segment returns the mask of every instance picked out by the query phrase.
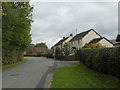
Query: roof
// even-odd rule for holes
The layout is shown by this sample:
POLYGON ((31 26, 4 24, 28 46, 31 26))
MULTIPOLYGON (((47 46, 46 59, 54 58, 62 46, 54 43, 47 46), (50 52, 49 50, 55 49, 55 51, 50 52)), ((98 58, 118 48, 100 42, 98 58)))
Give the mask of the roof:
POLYGON ((105 39, 106 40, 114 46, 115 46, 111 41, 104 37, 100 37, 102 38, 96 38, 90 41, 89 44, 94 43, 98 43, 100 40, 105 39))
POLYGON ((90 29, 90 30, 80 33, 74 36, 70 41, 70 42, 73 41, 80 39, 81 39, 88 34, 91 30, 95 32, 95 33, 101 37, 102 36, 98 34, 94 29, 90 29))
POLYGON ((85 31, 74 36, 70 41, 70 42, 73 41, 80 39, 81 39, 92 30, 94 31, 95 30, 91 29, 87 31, 85 31))
POLYGON ((113 44, 117 43, 115 39, 114 40, 110 40, 113 44))
POLYGON ((66 37, 66 38, 61 39, 59 42, 54 45, 54 46, 61 45, 65 40, 69 38, 70 37, 66 37))
POLYGON ((103 37, 99 38, 96 38, 90 41, 89 44, 93 43, 97 43, 104 38, 101 38, 103 37))

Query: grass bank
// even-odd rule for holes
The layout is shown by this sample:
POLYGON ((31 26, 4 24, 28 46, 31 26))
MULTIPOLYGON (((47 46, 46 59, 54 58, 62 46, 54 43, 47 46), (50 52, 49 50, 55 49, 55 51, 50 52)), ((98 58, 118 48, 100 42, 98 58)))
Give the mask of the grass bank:
POLYGON ((8 69, 9 68, 14 67, 18 65, 26 62, 28 60, 23 59, 22 61, 17 63, 8 65, 4 65, 2 66, 2 70, 8 69))
POLYGON ((108 75, 102 74, 89 69, 82 64, 76 64, 78 65, 65 66, 61 68, 56 69, 53 75, 53 79, 52 81, 51 88, 116 88, 120 87, 120 81, 118 80, 119 79, 108 75))

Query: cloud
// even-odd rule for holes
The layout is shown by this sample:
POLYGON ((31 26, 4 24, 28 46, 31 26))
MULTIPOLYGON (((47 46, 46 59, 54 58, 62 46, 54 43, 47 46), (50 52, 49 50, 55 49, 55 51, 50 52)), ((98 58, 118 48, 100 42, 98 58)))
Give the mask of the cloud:
POLYGON ((111 2, 97 3, 99 2, 93 3, 88 2, 70 3, 62 3, 48 2, 42 3, 44 2, 40 2, 34 3, 36 2, 32 3, 34 6, 34 10, 33 15, 34 23, 32 24, 32 28, 31 32, 32 36, 32 43, 45 42, 50 47, 54 45, 57 41, 58 42, 62 37, 67 36, 65 37, 69 36, 70 33, 76 34, 76 27, 77 29, 77 33, 79 33, 87 30, 92 28, 96 31, 101 35, 109 39, 115 39, 117 35, 118 29, 118 9, 117 2, 111 2))

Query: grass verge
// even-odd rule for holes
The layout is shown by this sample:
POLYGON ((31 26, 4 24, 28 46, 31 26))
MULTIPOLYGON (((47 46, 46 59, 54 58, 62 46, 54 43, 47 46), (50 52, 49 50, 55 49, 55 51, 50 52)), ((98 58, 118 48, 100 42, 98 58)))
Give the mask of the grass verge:
POLYGON ((4 65, 2 66, 2 70, 5 70, 9 68, 14 67, 18 65, 26 62, 28 60, 23 59, 22 61, 17 63, 8 65, 4 65))
POLYGON ((94 70, 89 69, 82 64, 76 64, 78 65, 65 66, 61 68, 56 69, 53 75, 53 81, 52 79, 51 90, 52 90, 52 88, 117 88, 119 87, 120 89, 120 83, 119 79, 108 75, 102 74, 98 72, 92 71, 94 70))

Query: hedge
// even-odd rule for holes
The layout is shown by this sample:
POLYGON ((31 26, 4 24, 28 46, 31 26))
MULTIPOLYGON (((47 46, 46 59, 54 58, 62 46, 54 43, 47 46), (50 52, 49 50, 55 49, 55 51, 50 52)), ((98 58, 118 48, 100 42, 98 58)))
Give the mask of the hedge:
POLYGON ((17 62, 21 62, 23 60, 23 56, 24 56, 22 51, 17 51, 19 50, 14 49, 10 51, 11 50, 6 50, 6 52, 4 48, 2 51, 2 65, 7 65, 17 63, 17 62))
POLYGON ((54 58, 53 54, 47 54, 46 57, 49 58, 54 58))
POLYGON ((62 60, 67 61, 79 61, 79 59, 78 55, 71 55, 69 56, 63 56, 62 60))
POLYGON ((63 59, 63 55, 59 54, 57 54, 56 56, 55 54, 55 59, 62 60, 63 59))
POLYGON ((120 47, 116 48, 106 48, 90 49, 80 49, 78 52, 79 57, 81 62, 87 66, 88 67, 95 70, 106 74, 110 74, 114 76, 116 76, 120 78, 120 47))
POLYGON ((66 55, 64 56, 60 54, 58 54, 54 57, 57 59, 63 61, 79 61, 79 56, 77 55, 66 55))

